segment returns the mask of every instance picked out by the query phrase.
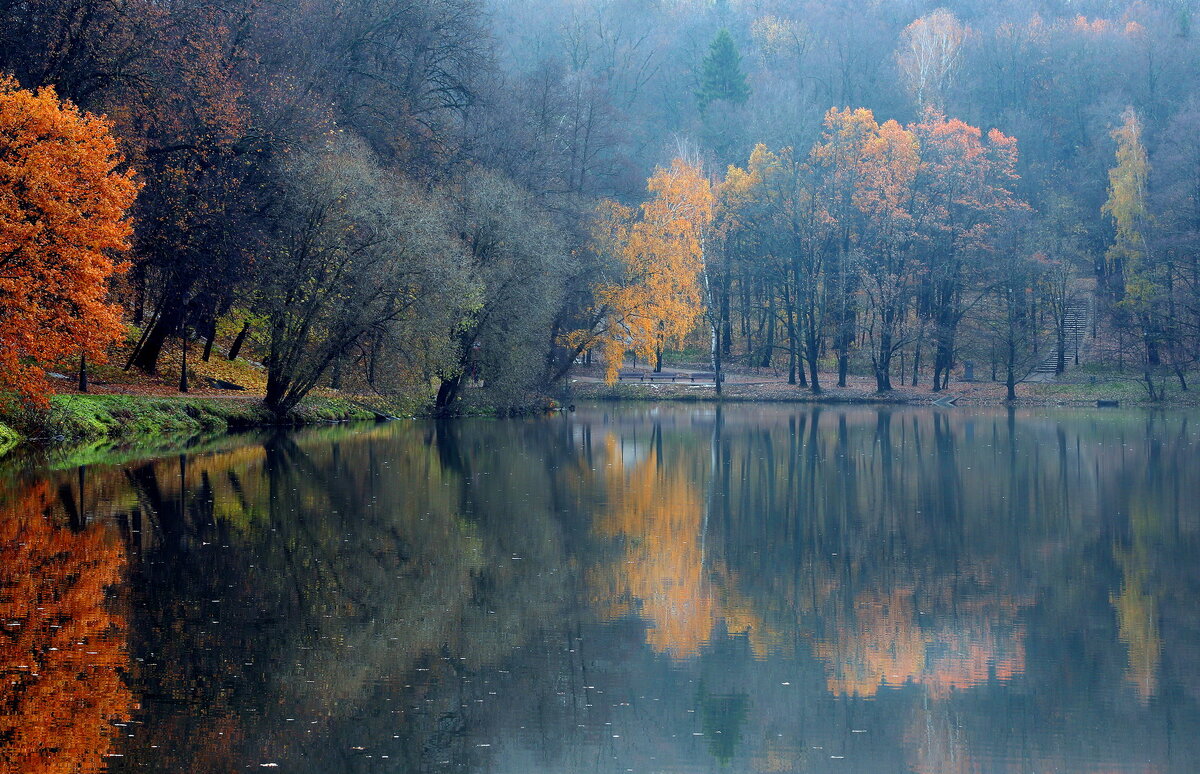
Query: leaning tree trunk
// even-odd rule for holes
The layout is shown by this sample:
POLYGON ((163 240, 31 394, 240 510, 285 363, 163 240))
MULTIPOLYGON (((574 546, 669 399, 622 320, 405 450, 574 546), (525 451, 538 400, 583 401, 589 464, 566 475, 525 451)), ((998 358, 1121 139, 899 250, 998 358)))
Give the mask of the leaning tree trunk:
POLYGON ((444 379, 439 387, 435 401, 435 412, 440 415, 445 415, 449 413, 449 409, 457 398, 460 391, 462 380, 462 375, 444 379))
POLYGON ((215 316, 206 321, 205 330, 205 344, 202 355, 202 362, 209 362, 211 357, 217 330, 216 320, 215 316))
POLYGON ((168 305, 163 309, 162 313, 153 320, 151 327, 141 344, 130 358, 129 365, 137 368, 148 374, 157 374, 157 365, 164 345, 168 337, 177 331, 183 318, 183 307, 176 305, 168 305))
POLYGON ((232 361, 237 359, 250 329, 250 321, 245 321, 242 327, 239 331, 231 345, 227 355, 227 360, 232 361))

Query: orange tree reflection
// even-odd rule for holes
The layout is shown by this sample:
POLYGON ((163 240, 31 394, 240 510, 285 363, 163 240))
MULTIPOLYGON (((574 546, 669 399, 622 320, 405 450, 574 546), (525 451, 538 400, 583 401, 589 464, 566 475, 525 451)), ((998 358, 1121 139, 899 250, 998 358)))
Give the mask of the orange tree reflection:
POLYGON ((11 494, 0 505, 0 680, 0 769, 25 774, 50 774, 100 771, 117 729, 113 724, 129 717, 134 707, 132 695, 121 675, 127 664, 124 618, 110 610, 106 592, 121 579, 125 553, 115 531, 102 523, 71 529, 53 524, 50 486, 44 481, 11 494))

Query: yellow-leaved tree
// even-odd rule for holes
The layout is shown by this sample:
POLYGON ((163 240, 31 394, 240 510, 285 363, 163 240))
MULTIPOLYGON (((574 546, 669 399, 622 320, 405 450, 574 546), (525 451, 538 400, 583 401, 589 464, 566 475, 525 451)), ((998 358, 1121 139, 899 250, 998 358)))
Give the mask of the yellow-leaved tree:
POLYGON ((573 334, 592 337, 591 349, 598 351, 606 365, 606 381, 615 383, 626 352, 631 350, 644 359, 657 358, 660 369, 662 348, 671 343, 679 343, 693 329, 704 312, 704 246, 713 217, 715 199, 711 186, 698 167, 676 158, 668 169, 658 168, 647 184, 652 198, 641 206, 640 218, 630 209, 608 201, 602 205, 593 230, 594 248, 615 257, 619 270, 617 277, 594 286, 596 329, 573 334))
POLYGON ((1111 217, 1115 228, 1115 240, 1106 253, 1107 271, 1118 317, 1137 332, 1143 343, 1143 380, 1151 400, 1162 399, 1164 386, 1155 383, 1154 372, 1160 364, 1166 324, 1163 312, 1168 307, 1169 281, 1166 268, 1152 253, 1147 235, 1153 226, 1148 204, 1148 183, 1150 168, 1142 136, 1142 124, 1135 110, 1128 108, 1122 113, 1122 124, 1110 133, 1116 143, 1116 165, 1109 172, 1108 198, 1101 211, 1111 217))

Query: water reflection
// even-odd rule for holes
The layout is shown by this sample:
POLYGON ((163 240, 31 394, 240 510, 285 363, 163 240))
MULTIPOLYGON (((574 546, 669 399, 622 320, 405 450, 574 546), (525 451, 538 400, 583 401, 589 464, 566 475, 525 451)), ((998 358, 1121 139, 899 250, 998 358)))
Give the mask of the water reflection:
POLYGON ((0 488, 0 769, 18 772, 220 771, 264 767, 297 772, 1002 772, 1191 771, 1200 754, 1200 519, 1196 432, 1184 414, 879 411, 699 406, 601 407, 538 420, 396 424, 228 439, 172 456, 59 470, 11 467, 0 488))
POLYGON ((738 594, 736 581, 720 559, 707 557, 708 507, 695 475, 697 460, 664 460, 662 425, 652 425, 644 449, 639 437, 619 438, 615 430, 603 434, 601 490, 604 504, 596 514, 594 529, 599 536, 618 539, 622 548, 614 562, 599 565, 588 580, 603 617, 611 619, 634 613, 647 624, 646 641, 656 651, 678 660, 696 657, 718 629, 747 636, 754 654, 763 659, 776 636, 757 617, 748 602, 738 594))
POLYGON ((55 497, 47 480, 21 488, 20 493, 0 506, 0 695, 0 769, 31 774, 99 770, 114 747, 114 739, 134 711, 134 697, 123 676, 129 671, 125 621, 106 591, 120 581, 125 556, 115 530, 109 524, 88 524, 78 490, 64 483, 55 497))

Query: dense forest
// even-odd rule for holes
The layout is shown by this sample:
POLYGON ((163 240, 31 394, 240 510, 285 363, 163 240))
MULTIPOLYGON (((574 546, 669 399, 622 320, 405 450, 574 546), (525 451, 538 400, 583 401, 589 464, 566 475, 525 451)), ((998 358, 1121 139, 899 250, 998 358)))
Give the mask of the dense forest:
POLYGON ((1086 321, 1089 358, 1139 375, 1151 399, 1187 386, 1200 352, 1200 113, 1200 53, 1187 0, 962 2, 807 1, 319 0, 297 5, 241 0, 38 0, 2 3, 0 57, 0 380, 36 400, 43 369, 77 367, 116 354, 125 369, 158 372, 169 344, 195 342, 195 358, 253 358, 265 370, 267 405, 285 413, 316 387, 421 393, 451 412, 468 387, 483 389, 494 406, 515 407, 563 383, 575 363, 602 359, 612 380, 630 352, 661 366, 664 349, 715 370, 777 368, 813 393, 852 374, 871 375, 880 391, 911 383, 942 390, 968 359, 1012 389, 1034 366, 1052 357, 1059 373, 1079 357, 1080 320, 1086 321))

